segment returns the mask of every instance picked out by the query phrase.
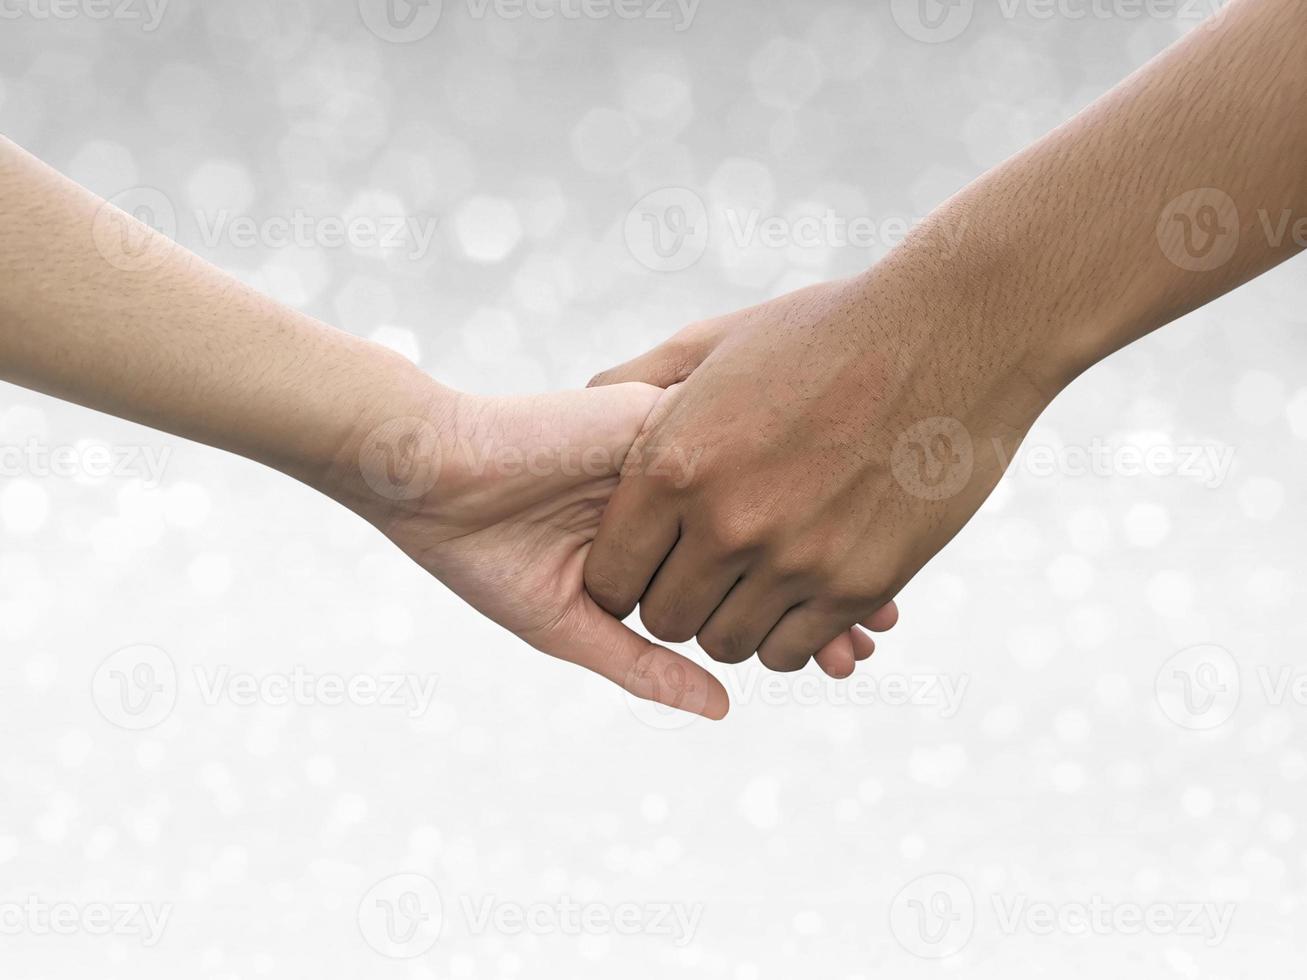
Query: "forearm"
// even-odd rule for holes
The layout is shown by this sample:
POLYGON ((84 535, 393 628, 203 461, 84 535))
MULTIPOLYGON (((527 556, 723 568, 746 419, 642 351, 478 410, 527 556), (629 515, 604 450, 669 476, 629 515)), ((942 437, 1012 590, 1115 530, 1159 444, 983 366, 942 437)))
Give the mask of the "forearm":
POLYGON ((116 212, 105 212, 99 200, 0 138, 0 378, 229 450, 275 467, 333 496, 379 527, 402 550, 479 610, 546 653, 588 667, 639 696, 720 719, 727 711, 726 691, 703 667, 645 640, 601 611, 585 594, 580 580, 584 556, 628 450, 659 397, 640 385, 532 399, 475 399, 441 387, 401 357, 280 306, 116 212), (582 447, 583 465, 570 461, 576 446, 582 447))
POLYGON ((1198 29, 1061 128, 971 185, 940 209, 901 251, 868 276, 893 283, 931 268, 940 303, 956 302, 956 344, 979 350, 999 340, 1025 373, 1055 389, 1111 352, 1232 289, 1303 249, 1301 222, 1307 214, 1307 129, 1301 112, 1307 103, 1307 7, 1298 0, 1236 0, 1217 20, 1198 29))
POLYGON ((437 411, 427 404, 442 391, 400 356, 280 305, 123 215, 10 143, 0 140, 0 379, 250 457, 331 493, 340 481, 340 458, 361 431, 389 416, 437 411))

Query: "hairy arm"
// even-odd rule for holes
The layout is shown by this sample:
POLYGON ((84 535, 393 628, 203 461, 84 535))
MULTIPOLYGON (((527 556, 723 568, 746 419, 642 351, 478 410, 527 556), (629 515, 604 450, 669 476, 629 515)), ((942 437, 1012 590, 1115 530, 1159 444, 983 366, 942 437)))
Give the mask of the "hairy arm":
POLYGON ((948 200, 900 247, 862 276, 808 289, 739 313, 692 325, 650 353, 595 378, 595 385, 635 379, 677 387, 673 403, 653 418, 637 443, 694 448, 701 460, 692 482, 678 486, 637 473, 623 480, 608 509, 586 567, 586 585, 603 607, 622 616, 639 604, 645 625, 660 639, 698 639, 714 658, 734 663, 757 652, 768 667, 796 670, 833 634, 881 608, 968 520, 992 490, 1021 438, 1053 397, 1083 370, 1124 345, 1221 295, 1301 250, 1307 203, 1307 55, 1307 7, 1297 0, 1238 0, 1069 122, 948 200))

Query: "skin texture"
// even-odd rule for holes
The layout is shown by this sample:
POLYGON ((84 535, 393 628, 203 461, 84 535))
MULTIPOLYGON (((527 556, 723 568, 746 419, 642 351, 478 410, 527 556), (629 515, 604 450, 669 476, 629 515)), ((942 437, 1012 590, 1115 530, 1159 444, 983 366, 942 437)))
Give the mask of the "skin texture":
POLYGON ((1307 99, 1307 8, 1297 0, 1238 0, 1071 121, 949 200, 884 261, 855 279, 817 286, 742 312, 692 325, 656 349, 593 380, 594 385, 633 381, 677 386, 636 442, 700 454, 693 479, 677 482, 645 472, 628 472, 611 500, 585 569, 586 586, 602 607, 622 617, 639 605, 644 624, 660 640, 697 639, 713 658, 734 663, 755 653, 774 670, 799 670, 824 643, 883 607, 957 533, 991 492, 1028 429, 1054 396, 1092 363, 1292 256, 1302 243, 1267 231, 1307 216, 1307 129, 1300 116, 1307 99))
MULTIPOLYGON (((582 573, 586 557, 630 447, 664 392, 650 385, 629 384, 594 390, 506 400, 459 396, 450 412, 423 429, 438 447, 433 453, 424 438, 409 440, 419 459, 441 459, 441 472, 432 492, 410 501, 377 492, 378 482, 346 477, 334 486, 354 485, 346 498, 405 552, 469 604, 540 651, 588 667, 636 695, 716 719, 727 713, 727 697, 719 682, 700 665, 644 639, 599 607, 584 589, 582 573)), ((851 628, 818 655, 824 669, 833 676, 846 676, 875 649, 863 631, 851 628)), ((395 458, 413 426, 383 424, 380 431, 344 453, 343 474, 356 457, 365 461, 378 444, 396 447, 395 458)), ((898 616, 892 608, 870 626, 888 630, 898 616)))
MULTIPOLYGON (((0 144, 0 378, 234 452, 283 471, 333 497, 379 528, 402 550, 481 612, 545 653, 587 667, 638 696, 718 720, 729 710, 725 690, 702 666, 643 638, 596 605, 583 588, 582 570, 602 513, 635 438, 665 395, 659 388, 638 383, 524 399, 482 399, 443 388, 400 356, 274 303, 103 202, 6 141, 0 144)), ((855 629, 835 638, 819 659, 830 674, 845 676, 874 649, 870 638, 855 629)), ((871 625, 888 629, 897 614, 891 608, 871 625)))

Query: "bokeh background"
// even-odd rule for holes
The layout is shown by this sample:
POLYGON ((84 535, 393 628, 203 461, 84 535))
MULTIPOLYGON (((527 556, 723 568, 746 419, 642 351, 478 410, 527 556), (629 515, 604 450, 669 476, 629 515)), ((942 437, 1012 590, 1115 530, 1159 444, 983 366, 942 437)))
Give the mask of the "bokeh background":
MULTIPOLYGON (((1090 371, 1052 407, 982 514, 902 595, 903 621, 852 683, 723 669, 736 708, 725 723, 690 722, 633 705, 603 681, 541 656, 474 614, 349 513, 255 464, 13 388, 0 386, 0 975, 11 979, 168 977, 635 978, 1122 977, 1238 978, 1282 974, 1301 961, 1307 889, 1303 523, 1292 507, 1307 479, 1307 281, 1294 262, 1090 371), (332 698, 322 681, 405 686, 394 696, 332 698), (279 681, 316 676, 313 696, 285 701, 279 681), (137 905, 167 920, 155 936, 137 905), (41 928, 56 906, 72 925, 41 928)), ((1078 110, 1212 12, 1213 1, 831 2, 824 0, 443 0, 171 0, 7 0, 0 8, 0 132, 278 299, 402 351, 445 383, 488 394, 571 388, 690 322, 869 266, 944 197, 1078 110)))

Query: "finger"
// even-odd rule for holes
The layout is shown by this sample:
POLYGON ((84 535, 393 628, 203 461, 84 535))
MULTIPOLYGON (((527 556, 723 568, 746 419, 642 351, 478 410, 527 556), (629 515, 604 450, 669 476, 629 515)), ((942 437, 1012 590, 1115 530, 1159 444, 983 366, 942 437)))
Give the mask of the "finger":
POLYGON ((722 663, 740 663, 752 657, 766 636, 794 603, 794 596, 767 584, 762 577, 745 575, 727 595, 698 633, 698 644, 715 660, 722 663))
POLYGON ((899 611, 895 602, 891 601, 882 607, 870 617, 862 621, 862 625, 875 632, 884 632, 890 630, 897 624, 899 617, 899 611))
POLYGON ((646 353, 599 374, 592 378, 587 387, 597 387, 632 381, 637 381, 665 388, 685 380, 716 347, 727 332, 727 318, 717 318, 691 324, 646 353))
POLYGON ((815 659, 819 667, 829 676, 836 679, 848 678, 856 669, 856 656, 852 630, 846 630, 829 642, 816 654, 815 659))
POLYGON ((716 720, 724 718, 729 709, 729 699, 722 684, 701 665, 665 648, 653 644, 606 613, 584 593, 559 623, 544 637, 526 639, 544 652, 591 670, 621 686, 631 695, 716 720))
POLYGON ((664 561, 640 600, 641 620, 652 635, 665 642, 681 643, 693 639, 737 582, 742 568, 720 564, 720 559, 710 558, 689 534, 683 534, 671 553, 664 561))
POLYGON ((602 515, 597 536, 587 557, 584 569, 584 579, 587 591, 603 609, 620 619, 625 619, 633 610, 666 557, 676 544, 679 534, 679 520, 669 508, 661 508, 646 498, 642 482, 636 477, 619 484, 602 515))
POLYGON ((759 659, 770 669, 783 672, 796 671, 804 667, 814 654, 841 633, 846 633, 849 628, 848 619, 839 619, 825 608, 811 602, 800 604, 789 610, 768 634, 758 649, 759 659))
POLYGON ((866 660, 874 654, 876 647, 874 639, 868 635, 862 628, 854 626, 850 631, 855 653, 855 659, 859 662, 866 660))

